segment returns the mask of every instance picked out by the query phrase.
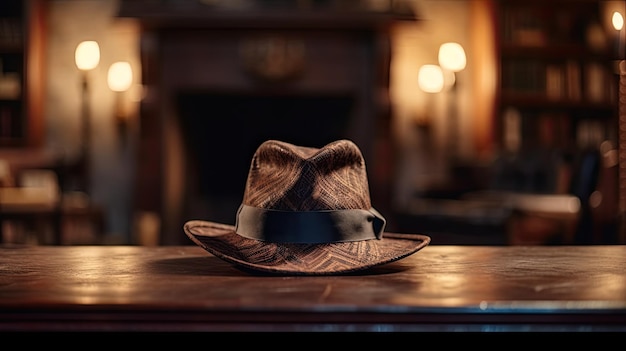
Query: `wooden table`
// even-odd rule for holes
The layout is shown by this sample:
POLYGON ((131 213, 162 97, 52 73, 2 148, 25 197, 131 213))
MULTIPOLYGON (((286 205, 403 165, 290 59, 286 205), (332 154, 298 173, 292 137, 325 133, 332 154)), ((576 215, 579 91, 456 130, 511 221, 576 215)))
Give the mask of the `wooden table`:
POLYGON ((255 276, 237 269, 195 246, 5 246, 0 246, 0 331, 369 331, 626 331, 626 246, 429 246, 407 258, 363 273, 340 276, 255 276))

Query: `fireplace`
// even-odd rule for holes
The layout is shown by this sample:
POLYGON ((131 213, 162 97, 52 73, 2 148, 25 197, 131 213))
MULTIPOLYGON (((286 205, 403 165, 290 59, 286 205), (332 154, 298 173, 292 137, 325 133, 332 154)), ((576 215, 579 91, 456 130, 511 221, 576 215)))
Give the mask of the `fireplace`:
POLYGON ((320 147, 334 140, 349 137, 349 120, 354 103, 354 97, 341 95, 329 95, 298 96, 288 95, 271 96, 251 94, 227 94, 219 92, 185 93, 181 92, 177 100, 177 111, 179 111, 185 168, 183 174, 184 194, 186 194, 184 220, 198 218, 234 224, 235 214, 242 198, 248 170, 254 151, 264 140, 275 139, 302 145, 320 147))
MULTIPOLYGON (((189 0, 178 2, 151 0, 121 2, 120 15, 139 19, 142 24, 141 46, 142 78, 148 92, 141 105, 135 210, 155 212, 161 219, 160 244, 167 245, 190 243, 182 232, 182 224, 189 219, 202 219, 234 224, 236 210, 241 201, 250 160, 256 148, 266 139, 278 139, 296 144, 317 147, 341 138, 352 139, 361 149, 367 164, 372 200, 378 210, 384 213, 389 204, 391 162, 389 133, 388 74, 390 56, 388 34, 391 23, 401 16, 391 11, 348 10, 324 7, 316 10, 261 8, 232 11, 203 6, 189 0)), ((323 1, 325 7, 334 1, 323 1)))

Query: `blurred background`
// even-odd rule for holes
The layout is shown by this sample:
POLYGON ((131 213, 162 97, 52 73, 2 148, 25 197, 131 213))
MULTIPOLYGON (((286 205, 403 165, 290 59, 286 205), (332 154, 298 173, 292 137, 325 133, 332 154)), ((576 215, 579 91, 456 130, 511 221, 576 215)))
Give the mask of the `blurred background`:
POLYGON ((261 141, 273 138, 316 148, 341 137, 357 142, 366 159, 373 205, 387 218, 389 232, 430 234, 433 244, 496 245, 625 244, 626 177, 623 173, 626 115, 624 1, 558 0, 553 1, 443 0, 7 0, 0 5, 0 215, 2 241, 41 244, 123 244, 156 245, 190 244, 181 227, 190 218, 234 224, 252 154, 261 141))

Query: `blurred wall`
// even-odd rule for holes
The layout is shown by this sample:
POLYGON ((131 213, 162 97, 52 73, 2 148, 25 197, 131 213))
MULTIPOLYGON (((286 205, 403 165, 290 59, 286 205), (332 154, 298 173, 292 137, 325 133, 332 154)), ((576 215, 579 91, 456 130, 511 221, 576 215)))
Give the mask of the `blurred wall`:
POLYGON ((449 163, 446 154, 450 124, 449 113, 457 113, 457 129, 459 137, 457 144, 458 156, 462 158, 473 158, 472 134, 474 126, 469 122, 473 119, 471 102, 469 98, 470 84, 474 63, 470 45, 471 32, 468 25, 470 21, 469 0, 424 0, 413 2, 421 20, 416 23, 401 24, 397 27, 393 37, 391 73, 391 98, 394 110, 393 129, 398 150, 395 189, 395 206, 403 207, 415 191, 419 191, 435 183, 446 181, 449 163), (440 45, 446 42, 457 42, 464 47, 467 58, 467 67, 456 75, 457 93, 455 97, 446 87, 441 93, 425 93, 418 87, 418 72, 421 66, 428 64, 438 65, 438 53, 440 45), (417 126, 417 120, 428 120, 430 137, 417 126), (452 100, 456 99, 456 109, 452 100))
MULTIPOLYGON (((138 126, 134 125, 129 139, 125 143, 121 140, 114 123, 114 93, 108 89, 106 80, 108 67, 117 60, 129 61, 134 69, 134 82, 140 82, 139 55, 139 28, 133 21, 115 18, 119 0, 50 0, 47 37, 48 68, 48 81, 46 105, 47 147, 62 151, 70 157, 80 150, 80 73, 74 63, 74 51, 78 43, 84 40, 96 40, 100 43, 101 57, 99 66, 90 72, 92 124, 94 133, 92 140, 93 175, 92 200, 106 208, 108 236, 110 242, 131 242, 133 216, 132 209, 135 139, 133 134, 138 126)), ((458 97, 460 138, 458 148, 464 157, 472 157, 472 110, 469 90, 474 61, 470 46, 469 13, 467 0, 412 0, 422 19, 417 23, 405 23, 396 28, 392 42, 393 58, 391 70, 391 97, 394 110, 393 127, 398 152, 394 198, 401 206, 413 191, 446 176, 446 160, 443 156, 447 132, 447 114, 449 110, 449 96, 445 92, 433 95, 421 92, 417 84, 417 73, 420 66, 429 63, 437 64, 438 46, 447 41, 457 41, 466 48, 467 68, 459 74, 458 97), (432 150, 424 150, 419 134, 414 125, 414 119, 425 112, 429 113, 435 142, 432 150)), ((136 87, 124 97, 129 101, 140 94, 140 87, 136 87)), ((129 105, 136 110, 137 103, 129 105)))
MULTIPOLYGON (((128 61, 133 68, 134 82, 140 82, 138 42, 138 27, 132 22, 115 18, 118 4, 117 0, 50 0, 49 5, 47 40, 48 76, 45 118, 47 126, 46 147, 63 152, 69 158, 74 157, 80 149, 81 104, 81 75, 74 62, 74 50, 82 40, 96 40, 100 46, 101 56, 99 66, 89 73, 92 132, 92 182, 91 197, 94 202, 104 207, 107 215, 106 222, 109 241, 127 242, 131 225, 132 194, 134 166, 134 139, 132 134, 125 142, 118 133, 115 122, 114 94, 107 86, 107 74, 109 66, 117 61, 128 61)), ((131 109, 131 114, 136 112, 136 104, 129 103, 132 94, 136 94, 138 89, 135 85, 123 98, 131 109)))

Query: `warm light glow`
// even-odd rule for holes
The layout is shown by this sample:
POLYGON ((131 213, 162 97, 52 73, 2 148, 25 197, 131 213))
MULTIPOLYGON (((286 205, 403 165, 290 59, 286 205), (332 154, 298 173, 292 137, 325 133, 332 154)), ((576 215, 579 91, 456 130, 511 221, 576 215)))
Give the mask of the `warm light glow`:
POLYGON ((81 70, 90 70, 95 68, 99 64, 100 56, 100 51, 98 43, 95 41, 82 41, 77 47, 75 53, 75 62, 77 67, 81 70))
POLYGON ((132 83, 132 70, 130 64, 127 62, 116 62, 109 67, 107 81, 110 89, 117 92, 121 92, 125 91, 129 89, 132 83))
POLYGON ((421 90, 428 93, 436 93, 440 92, 443 88, 444 82, 443 73, 441 67, 434 65, 424 65, 420 67, 418 75, 418 84, 421 90))
POLYGON ((450 43, 445 43, 440 46, 438 57, 439 63, 442 68, 455 72, 461 71, 465 68, 466 64, 466 58, 465 53, 463 48, 460 44, 452 42, 448 42, 450 43))
POLYGON ((622 15, 622 14, 617 11, 616 10, 613 14, 612 19, 612 23, 614 28, 619 31, 623 28, 624 24, 624 19, 622 15))

